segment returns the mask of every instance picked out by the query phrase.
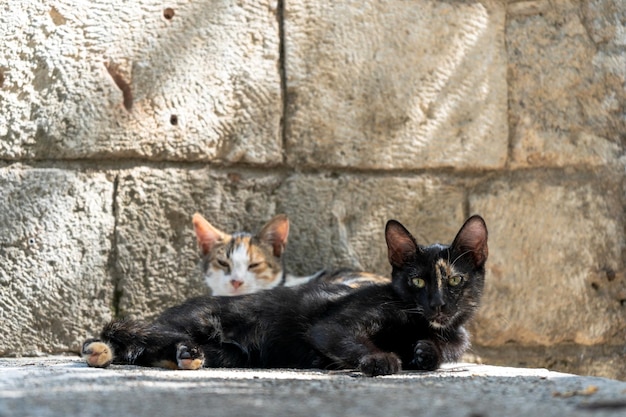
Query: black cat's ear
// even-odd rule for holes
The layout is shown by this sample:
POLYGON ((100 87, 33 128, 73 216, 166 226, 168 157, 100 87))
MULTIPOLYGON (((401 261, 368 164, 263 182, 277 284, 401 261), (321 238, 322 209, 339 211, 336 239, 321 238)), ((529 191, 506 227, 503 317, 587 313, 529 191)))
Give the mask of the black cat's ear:
POLYGON ((212 249, 216 242, 223 241, 229 235, 212 226, 200 213, 194 213, 192 220, 197 240, 201 250, 202 255, 207 255, 212 249))
POLYGON ((260 240, 269 244, 273 249, 273 253, 275 257, 280 257, 282 254, 286 246, 289 232, 289 221, 286 215, 280 214, 272 218, 261 230, 257 235, 260 240))
POLYGON ((389 220, 386 225, 385 234, 388 250, 388 258, 391 265, 395 267, 402 267, 405 263, 407 261, 413 258, 418 250, 418 246, 415 240, 408 230, 400 223, 395 220, 389 220))
POLYGON ((478 215, 475 215, 466 220, 454 240, 451 247, 460 256, 470 256, 475 267, 480 268, 485 264, 488 256, 488 234, 486 224, 482 217, 478 215))

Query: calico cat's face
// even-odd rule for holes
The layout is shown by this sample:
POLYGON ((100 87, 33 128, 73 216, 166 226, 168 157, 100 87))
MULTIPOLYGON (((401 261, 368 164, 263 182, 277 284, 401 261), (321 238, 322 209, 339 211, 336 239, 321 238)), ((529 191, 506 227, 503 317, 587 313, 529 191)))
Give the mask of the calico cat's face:
POLYGON ((289 227, 288 219, 283 215, 276 216, 267 223, 257 235, 243 233, 227 234, 217 229, 204 219, 200 214, 196 213, 193 218, 194 229, 201 250, 202 260, 202 269, 206 283, 211 289, 213 295, 226 296, 232 296, 252 293, 278 286, 283 278, 283 270, 281 260, 281 256, 286 245, 289 227))
POLYGON ((487 232, 484 220, 479 216, 472 216, 463 225, 451 245, 441 245, 437 244, 425 247, 418 245, 413 237, 398 221, 390 220, 386 225, 386 236, 389 260, 392 266, 392 280, 394 288, 401 298, 415 306, 410 310, 424 316, 432 328, 437 329, 450 328, 464 321, 472 315, 478 307, 484 284, 485 264, 488 255, 487 232))

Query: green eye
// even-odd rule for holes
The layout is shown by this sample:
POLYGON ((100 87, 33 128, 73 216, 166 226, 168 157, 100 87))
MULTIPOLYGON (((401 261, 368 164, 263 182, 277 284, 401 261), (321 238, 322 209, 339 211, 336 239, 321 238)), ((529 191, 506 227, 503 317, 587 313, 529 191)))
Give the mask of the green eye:
POLYGON ((448 284, 451 286, 455 286, 459 285, 462 281, 462 279, 463 279, 461 275, 456 275, 449 277, 448 282, 448 284))
POLYGON ((420 278, 412 278, 412 283, 415 287, 420 288, 424 288, 426 284, 424 279, 420 278))

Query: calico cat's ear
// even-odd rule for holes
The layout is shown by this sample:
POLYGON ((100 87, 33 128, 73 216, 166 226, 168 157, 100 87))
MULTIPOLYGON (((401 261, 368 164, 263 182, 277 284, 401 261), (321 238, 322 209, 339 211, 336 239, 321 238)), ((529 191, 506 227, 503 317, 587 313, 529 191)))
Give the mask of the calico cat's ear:
POLYGON ((395 220, 389 220, 386 225, 385 234, 388 250, 388 258, 391 265, 395 267, 402 267, 406 262, 414 257, 419 248, 415 240, 408 230, 400 223, 395 220))
POLYGON ((281 256, 286 246, 289 232, 289 221, 286 215, 280 214, 272 218, 261 230, 257 235, 260 240, 267 243, 272 246, 274 256, 279 257, 281 256))
POLYGON ((462 255, 468 253, 473 261, 475 267, 479 268, 483 266, 487 259, 488 255, 488 234, 486 224, 482 217, 478 215, 475 215, 466 220, 454 240, 451 247, 454 251, 462 255))
POLYGON ((194 213, 192 220, 197 240, 201 250, 202 255, 207 255, 212 249, 215 244, 216 243, 225 239, 228 235, 211 225, 203 216, 198 213, 194 213))

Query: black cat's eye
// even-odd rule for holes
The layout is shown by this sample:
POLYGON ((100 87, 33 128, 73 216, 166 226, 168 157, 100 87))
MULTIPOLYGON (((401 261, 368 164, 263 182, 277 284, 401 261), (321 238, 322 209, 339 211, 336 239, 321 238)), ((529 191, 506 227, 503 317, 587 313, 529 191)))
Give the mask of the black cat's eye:
POLYGON ((421 278, 415 277, 417 278, 412 278, 411 283, 417 288, 424 288, 426 284, 425 280, 421 278))
POLYGON ((461 275, 455 275, 448 278, 448 284, 451 286, 457 286, 462 282, 463 278, 461 275))

